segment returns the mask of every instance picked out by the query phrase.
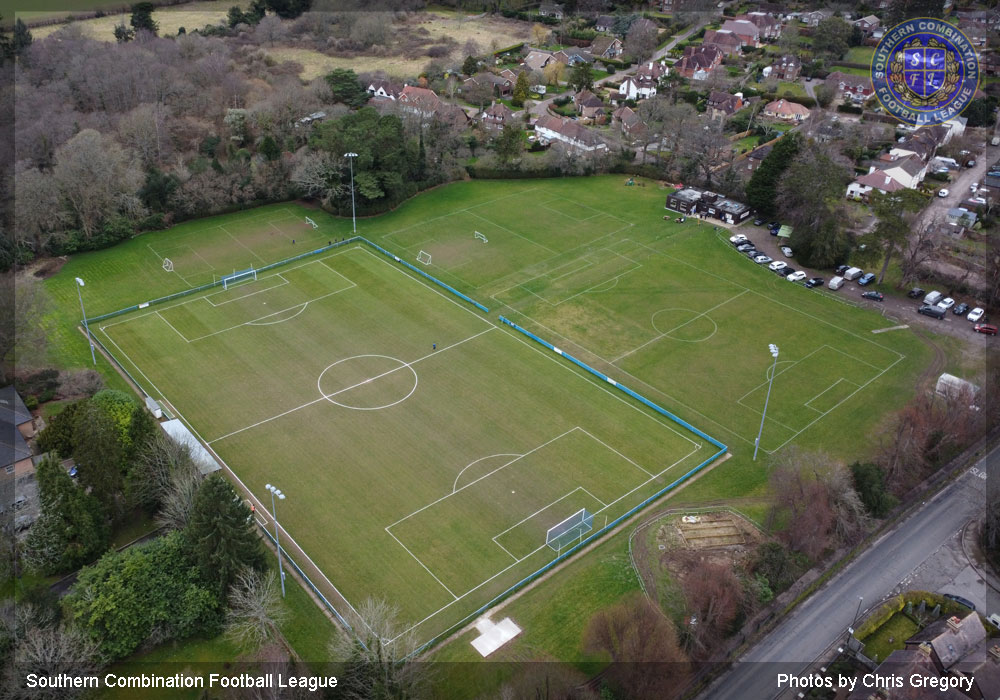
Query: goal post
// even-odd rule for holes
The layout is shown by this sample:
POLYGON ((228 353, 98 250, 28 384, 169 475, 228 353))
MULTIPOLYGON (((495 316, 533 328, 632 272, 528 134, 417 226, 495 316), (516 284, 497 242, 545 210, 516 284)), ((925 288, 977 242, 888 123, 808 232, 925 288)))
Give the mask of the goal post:
POLYGON ((552 549, 558 552, 578 539, 593 528, 594 515, 584 508, 549 529, 546 535, 546 544, 552 549))
POLYGON ((425 265, 430 265, 432 260, 431 254, 421 250, 416 257, 417 261, 425 265))
POLYGON ((487 237, 479 231, 475 231, 473 236, 477 239, 483 241, 481 242, 487 243, 488 241, 487 237))
POLYGON ((247 269, 239 271, 235 271, 231 274, 222 277, 222 285, 224 289, 228 290, 229 287, 236 283, 250 279, 257 280, 257 270, 252 267, 247 269))
POLYGON ((305 218, 305 222, 314 229, 318 229, 318 224, 311 218, 307 216, 303 218, 305 218))
POLYGON ((174 272, 174 265, 171 259, 167 258, 163 258, 162 267, 165 271, 170 272, 174 272))

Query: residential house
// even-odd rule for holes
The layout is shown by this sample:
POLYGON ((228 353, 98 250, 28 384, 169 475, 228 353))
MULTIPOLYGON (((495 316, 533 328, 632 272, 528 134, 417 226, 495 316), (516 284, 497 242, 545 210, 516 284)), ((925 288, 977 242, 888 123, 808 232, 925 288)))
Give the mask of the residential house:
POLYGON ((1000 53, 985 53, 980 55, 979 60, 980 67, 984 75, 991 76, 996 76, 1000 75, 1000 53))
POLYGON ((773 40, 781 37, 782 27, 781 21, 773 15, 765 12, 756 11, 737 16, 736 19, 748 21, 754 24, 759 30, 759 38, 762 40, 773 40))
POLYGON ((491 106, 485 109, 478 117, 480 123, 484 129, 499 131, 503 129, 504 125, 513 123, 515 119, 513 111, 504 104, 500 103, 494 101, 491 106))
POLYGON ((746 164, 746 170, 750 172, 757 170, 762 162, 771 151, 773 147, 772 145, 765 145, 757 148, 750 152, 745 160, 746 164))
POLYGON ((620 56, 623 52, 623 44, 621 40, 616 37, 599 36, 594 39, 589 49, 590 53, 597 58, 605 58, 614 59, 620 56))
POLYGON ((505 68, 497 73, 501 77, 509 80, 513 83, 517 81, 518 74, 509 68, 505 68))
POLYGON ((584 63, 593 63, 594 59, 592 55, 586 50, 569 47, 569 48, 558 51, 553 54, 553 57, 565 65, 574 66, 584 63))
POLYGON ((657 91, 656 82, 648 78, 641 78, 633 76, 628 76, 620 85, 618 89, 620 99, 631 100, 635 100, 644 99, 655 96, 657 91))
POLYGON ((1000 26, 1000 13, 996 10, 960 10, 956 13, 960 22, 978 26, 988 29, 993 29, 1000 26))
POLYGON ((496 97, 509 97, 512 93, 514 81, 508 78, 488 72, 484 72, 471 77, 467 79, 463 82, 463 89, 477 85, 487 85, 496 97))
POLYGON ((723 62, 723 52, 717 46, 691 46, 685 47, 683 55, 673 66, 682 77, 695 80, 705 80, 711 72, 723 62))
POLYGON ((552 53, 541 51, 533 48, 525 57, 521 65, 531 71, 541 72, 551 61, 555 60, 552 53))
POLYGON ((434 117, 437 121, 457 127, 463 127, 467 126, 470 119, 468 113, 460 106, 452 103, 441 101, 434 113, 434 117))
POLYGON ((743 43, 742 39, 732 32, 728 30, 721 30, 710 30, 706 31, 703 41, 703 46, 711 46, 717 48, 725 55, 732 55, 740 53, 743 43))
POLYGON ((5 476, 12 476, 16 479, 32 474, 34 470, 31 452, 21 431, 16 428, 13 421, 17 419, 13 412, 4 411, 4 415, 0 415, 0 449, 2 453, 0 457, 1 467, 5 476))
POLYGON ((986 638, 987 634, 978 614, 971 612, 964 618, 954 616, 934 622, 915 634, 904 642, 906 649, 929 647, 929 657, 938 673, 943 674, 947 672, 986 638))
POLYGON ((595 119, 605 113, 605 106, 602 100, 589 90, 582 90, 574 96, 574 104, 579 115, 588 119, 595 119))
POLYGON ((834 71, 829 74, 825 81, 827 86, 836 91, 838 95, 843 95, 845 99, 851 99, 856 102, 862 102, 873 96, 873 88, 870 76, 853 75, 838 71, 834 71))
POLYGON ((946 217, 947 223, 956 225, 971 229, 974 225, 978 217, 975 204, 971 207, 959 207, 949 209, 946 213, 946 217))
POLYGON ((873 189, 879 191, 884 194, 904 189, 906 188, 891 176, 882 171, 873 169, 869 173, 858 178, 847 186, 846 198, 857 200, 867 200, 868 196, 873 189))
POLYGON ((726 20, 722 25, 720 31, 727 31, 736 35, 744 45, 756 48, 760 46, 761 33, 759 28, 753 22, 741 19, 735 20, 726 20))
POLYGON ((608 15, 599 15, 595 23, 595 30, 598 32, 608 33, 612 31, 615 23, 615 17, 608 15))
POLYGON ((383 99, 396 100, 400 93, 402 88, 388 80, 384 79, 373 79, 369 84, 367 88, 368 95, 378 99, 383 99))
POLYGON ((890 176, 904 186, 910 189, 915 189, 923 180, 927 173, 928 166, 922 159, 915 155, 909 155, 883 165, 882 172, 890 176))
MULTIPOLYGON (((909 679, 914 677, 929 680, 938 676, 926 648, 908 648, 893 650, 877 668, 875 673, 867 677, 875 679, 909 679)), ((884 687, 877 689, 873 687, 873 683, 858 682, 845 700, 871 700, 875 698, 882 700, 915 700, 928 697, 926 689, 920 689, 908 682, 899 683, 901 687, 895 687, 895 683, 884 682, 884 687)), ((951 687, 944 687, 934 691, 934 697, 943 700, 968 700, 965 695, 951 687)))
POLYGON ((696 215, 709 216, 731 224, 737 224, 749 218, 751 210, 749 206, 743 203, 725 198, 718 194, 689 187, 673 192, 667 196, 665 208, 673 210, 688 215, 696 215))
POLYGON ((960 21, 958 27, 968 38, 973 47, 980 48, 986 47, 988 43, 989 31, 986 27, 966 22, 960 21))
POLYGON ((636 72, 636 78, 651 80, 657 83, 663 77, 669 74, 669 69, 664 62, 656 62, 650 61, 639 66, 636 72))
POLYGON ((744 104, 742 97, 742 93, 730 94, 723 91, 712 90, 707 103, 707 111, 711 119, 718 119, 724 121, 743 108, 744 104))
POLYGON ((854 26, 859 28, 862 33, 866 36, 870 36, 876 28, 880 27, 880 22, 879 18, 873 15, 868 15, 852 22, 854 26))
POLYGON ((772 64, 772 76, 780 81, 792 82, 798 79, 801 69, 801 62, 795 55, 786 54, 772 64))
POLYGON ((612 119, 613 123, 617 123, 626 137, 634 140, 644 138, 648 129, 637 113, 628 106, 621 106, 612 113, 612 119))
POLYGON ((404 87, 397 98, 397 102, 407 111, 418 113, 426 116, 434 113, 440 105, 441 101, 433 90, 409 85, 404 87))
POLYGON ((995 638, 985 638, 965 654, 960 660, 953 664, 949 670, 950 675, 961 676, 974 679, 969 693, 970 697, 987 698, 1000 698, 1000 641, 995 638))
POLYGON ((552 17, 558 20, 563 19, 563 7, 562 5, 546 1, 541 3, 538 12, 540 16, 552 17))
POLYGON ((800 21, 807 26, 816 27, 820 22, 829 17, 832 16, 832 12, 828 10, 814 10, 812 11, 803 12, 800 16, 800 21))
POLYGON ((771 118, 798 123, 803 121, 808 118, 810 114, 810 110, 803 105, 783 99, 780 99, 769 103, 764 108, 763 115, 771 118))
POLYGON ((12 384, 0 389, 0 418, 17 429, 25 439, 29 439, 36 434, 35 418, 26 406, 12 384))
POLYGON ((608 151, 608 147, 598 133, 587 128, 575 121, 547 114, 538 118, 534 124, 535 132, 539 139, 543 139, 550 142, 558 142, 573 150, 591 153, 608 151))

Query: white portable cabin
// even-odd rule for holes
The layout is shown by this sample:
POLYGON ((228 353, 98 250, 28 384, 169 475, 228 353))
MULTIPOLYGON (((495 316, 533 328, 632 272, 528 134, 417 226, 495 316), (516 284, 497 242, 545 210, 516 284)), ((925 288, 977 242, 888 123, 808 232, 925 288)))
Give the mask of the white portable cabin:
POLYGON ((938 379, 935 388, 935 393, 941 396, 951 398, 963 395, 966 395, 974 399, 980 389, 978 385, 950 374, 946 373, 942 373, 938 379))

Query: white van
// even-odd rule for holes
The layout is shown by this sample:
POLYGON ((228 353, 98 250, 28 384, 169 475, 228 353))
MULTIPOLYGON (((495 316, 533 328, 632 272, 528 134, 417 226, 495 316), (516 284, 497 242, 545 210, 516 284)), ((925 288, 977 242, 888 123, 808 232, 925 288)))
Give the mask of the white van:
POLYGON ((839 276, 835 276, 830 280, 828 284, 828 288, 832 290, 838 290, 843 286, 844 282, 844 278, 839 276))
POLYGON ((943 294, 940 292, 935 290, 928 293, 924 298, 923 303, 926 305, 934 305, 943 298, 943 294))
POLYGON ((987 617, 987 621, 995 627, 1000 629, 1000 614, 994 613, 987 617))
POLYGON ((843 276, 845 280, 854 280, 862 276, 865 272, 861 269, 856 267, 851 267, 847 270, 846 270, 843 276))

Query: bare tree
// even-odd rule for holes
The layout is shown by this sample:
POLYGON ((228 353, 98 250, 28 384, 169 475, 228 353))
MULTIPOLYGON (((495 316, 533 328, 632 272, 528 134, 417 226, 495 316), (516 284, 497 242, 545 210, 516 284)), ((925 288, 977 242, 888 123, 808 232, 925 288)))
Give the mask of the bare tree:
POLYGON ((287 29, 279 16, 275 15, 266 15, 257 25, 254 30, 254 35, 257 40, 262 43, 266 43, 272 46, 285 37, 287 33, 287 29))
POLYGON ((54 232, 61 230, 70 219, 64 209, 59 186, 54 177, 35 168, 17 169, 15 175, 17 185, 14 189, 15 236, 18 246, 25 246, 37 254, 43 252, 54 236, 54 232))
POLYGON ((902 274, 902 281, 904 285, 912 282, 917 279, 924 265, 937 257, 942 248, 941 236, 937 232, 943 222, 938 216, 918 225, 908 238, 900 259, 902 274))
POLYGON ((302 189, 306 196, 313 197, 326 204, 344 192, 347 188, 343 183, 344 165, 343 160, 325 151, 301 154, 291 173, 291 180, 302 189))
POLYGON ((261 648, 267 642, 281 639, 280 627, 287 618, 288 612, 283 606, 273 570, 262 573, 252 569, 245 569, 238 577, 229 592, 229 608, 226 614, 225 630, 227 635, 245 650, 255 651, 261 648))
POLYGON ((691 649, 701 658, 707 658, 728 635, 743 606, 742 588, 731 567, 727 564, 701 559, 690 570, 684 580, 683 586, 687 609, 687 635, 691 649))
POLYGON ((652 55, 656 48, 658 32, 654 24, 648 21, 638 21, 633 23, 626 35, 624 47, 625 53, 641 62, 647 59, 652 55))
POLYGON ((847 545, 857 544, 872 526, 872 520, 854 487, 852 478, 848 471, 840 464, 833 465, 828 463, 827 470, 819 477, 826 487, 834 514, 834 533, 841 543, 847 545))
POLYGON ((156 516, 156 521, 159 526, 172 530, 180 530, 187 526, 190 518, 196 493, 201 482, 201 476, 191 457, 187 447, 167 438, 165 449, 143 454, 142 459, 151 460, 150 471, 158 475, 156 487, 159 491, 160 509, 156 516), (169 473, 169 482, 163 485, 163 477, 164 473, 169 473))
POLYGON ((59 674, 67 674, 73 676, 88 676, 100 669, 97 644, 77 628, 64 624, 39 624, 39 612, 32 604, 20 603, 16 610, 17 643, 15 647, 13 668, 18 677, 16 686, 11 687, 9 678, 6 684, 8 691, 14 690, 14 697, 49 698, 74 697, 81 694, 69 688, 32 689, 30 694, 19 689, 28 673, 52 676, 59 674))
POLYGON ((167 150, 170 143, 169 133, 166 126, 167 110, 163 104, 143 104, 122 117, 118 124, 118 134, 123 144, 137 154, 147 168, 156 165, 169 155, 167 150))

